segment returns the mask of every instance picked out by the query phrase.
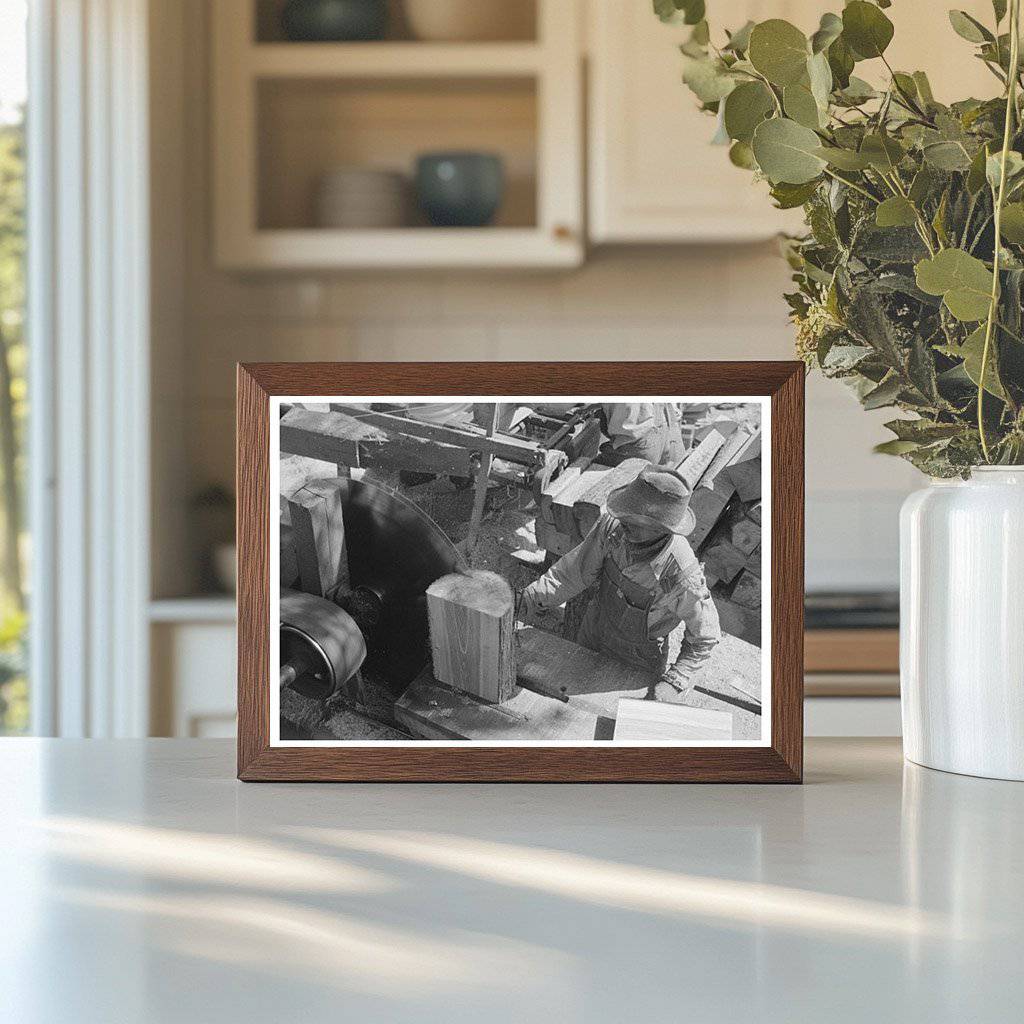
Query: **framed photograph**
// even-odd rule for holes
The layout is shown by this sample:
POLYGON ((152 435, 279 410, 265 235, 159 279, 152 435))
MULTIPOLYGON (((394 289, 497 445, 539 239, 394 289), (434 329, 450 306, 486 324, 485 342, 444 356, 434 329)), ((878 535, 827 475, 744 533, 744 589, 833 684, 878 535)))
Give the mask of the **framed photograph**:
POLYGON ((803 534, 803 366, 798 362, 644 362, 636 363, 384 363, 246 364, 238 367, 238 774, 242 780, 591 781, 799 782, 802 771, 803 534))

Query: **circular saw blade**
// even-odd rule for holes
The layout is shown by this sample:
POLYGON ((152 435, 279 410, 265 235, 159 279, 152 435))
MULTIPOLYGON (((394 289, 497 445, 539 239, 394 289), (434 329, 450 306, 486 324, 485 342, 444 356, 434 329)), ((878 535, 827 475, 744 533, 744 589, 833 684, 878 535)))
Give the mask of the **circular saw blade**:
POLYGON ((417 676, 427 662, 429 647, 426 590, 439 577, 468 568, 466 562, 437 523, 412 502, 388 488, 366 481, 348 480, 342 491, 343 511, 350 584, 353 589, 365 587, 379 595, 381 602, 380 620, 367 630, 367 668, 380 676, 392 690, 401 691, 417 676))

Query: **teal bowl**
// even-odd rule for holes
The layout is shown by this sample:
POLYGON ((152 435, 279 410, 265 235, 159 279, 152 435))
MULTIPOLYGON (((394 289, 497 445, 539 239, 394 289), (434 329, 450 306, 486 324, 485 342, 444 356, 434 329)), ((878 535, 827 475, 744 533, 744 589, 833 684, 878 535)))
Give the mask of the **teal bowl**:
POLYGON ((282 28, 286 38, 293 41, 312 42, 368 41, 382 39, 387 27, 387 0, 288 0, 281 13, 282 28))
POLYGON ((440 227, 478 227, 490 224, 498 210, 504 194, 505 181, 503 160, 498 155, 479 152, 440 152, 421 155, 417 160, 415 180, 418 202, 432 225, 440 227))

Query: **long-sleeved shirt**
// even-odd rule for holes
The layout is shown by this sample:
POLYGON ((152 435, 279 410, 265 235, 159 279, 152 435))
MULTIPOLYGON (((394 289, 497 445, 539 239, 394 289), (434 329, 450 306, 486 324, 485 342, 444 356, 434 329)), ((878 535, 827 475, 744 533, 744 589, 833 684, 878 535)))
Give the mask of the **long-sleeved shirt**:
POLYGON ((685 624, 685 634, 675 666, 687 678, 703 665, 722 636, 718 614, 706 584, 702 567, 685 537, 672 535, 662 547, 632 544, 626 538, 624 529, 617 519, 605 513, 580 544, 557 562, 532 587, 534 595, 541 609, 556 607, 575 597, 600 580, 605 558, 612 558, 619 570, 631 580, 654 594, 648 613, 647 629, 649 639, 666 637, 681 624, 685 624))

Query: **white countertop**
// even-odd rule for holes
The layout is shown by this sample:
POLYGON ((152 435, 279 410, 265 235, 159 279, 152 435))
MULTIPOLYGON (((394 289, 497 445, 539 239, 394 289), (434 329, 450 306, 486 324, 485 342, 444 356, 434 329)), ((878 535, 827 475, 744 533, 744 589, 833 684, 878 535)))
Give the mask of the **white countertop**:
POLYGON ((0 740, 0 1022, 44 1022, 389 1022, 662 1022, 1007 1022, 1024 1008, 1024 785, 945 775, 902 763, 897 740, 810 740, 805 786, 243 785, 234 780, 234 747, 229 741, 68 741, 0 740))

